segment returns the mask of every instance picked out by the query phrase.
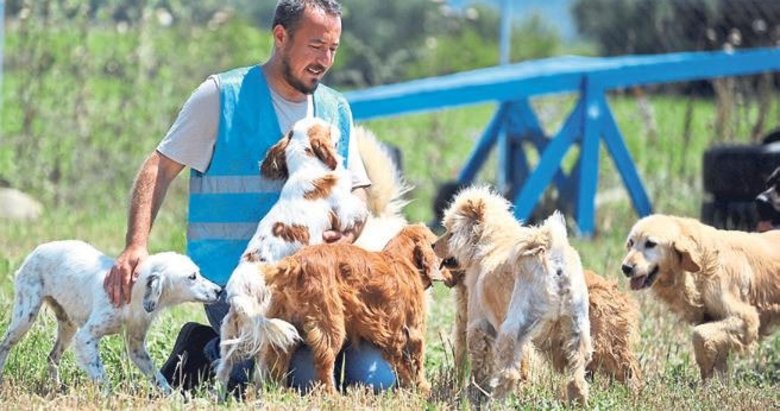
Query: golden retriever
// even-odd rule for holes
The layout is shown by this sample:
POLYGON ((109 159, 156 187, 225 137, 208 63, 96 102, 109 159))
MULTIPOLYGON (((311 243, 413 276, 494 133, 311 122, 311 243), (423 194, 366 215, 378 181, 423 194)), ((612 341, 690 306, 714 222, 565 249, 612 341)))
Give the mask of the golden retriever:
MULTIPOLYGON (((312 351, 317 379, 328 391, 335 392, 334 370, 336 357, 347 341, 365 340, 377 346, 395 371, 401 387, 415 386, 423 393, 431 388, 424 375, 425 318, 426 306, 425 290, 435 281, 449 282, 449 271, 441 268, 441 260, 435 255, 431 246, 436 237, 428 228, 421 224, 405 226, 380 252, 372 252, 351 244, 323 244, 306 247, 274 264, 258 264, 258 275, 263 278, 271 297, 265 317, 284 320, 292 324, 300 331, 303 341, 312 351)), ((281 350, 272 345, 264 345, 257 361, 256 379, 262 380, 269 374, 278 381, 284 377, 295 349, 281 350)), ((222 326, 240 329, 240 324, 222 326)), ((224 369, 229 369, 231 364, 224 364, 224 369)))
POLYGON ((447 231, 434 244, 434 251, 449 264, 453 264, 463 269, 468 305, 466 334, 475 383, 484 390, 493 391, 494 397, 501 398, 512 391, 524 372, 521 368, 526 344, 533 342, 535 346, 550 357, 558 370, 567 373, 566 396, 573 401, 587 402, 588 385, 585 379, 585 367, 591 361, 592 349, 588 311, 588 294, 578 253, 568 244, 565 223, 561 214, 556 213, 540 227, 524 227, 510 213, 510 205, 504 198, 485 187, 471 187, 460 191, 444 214, 443 225, 447 231))
POLYGON ((692 339, 697 363, 703 380, 707 380, 715 374, 724 375, 728 372, 728 353, 733 350, 742 351, 762 336, 767 336, 780 322, 780 231, 770 231, 762 234, 719 230, 693 219, 662 215, 651 215, 638 221, 630 231, 627 241, 627 254, 622 263, 622 271, 630 280, 631 289, 638 290, 651 288, 657 296, 686 321, 695 325, 692 339))

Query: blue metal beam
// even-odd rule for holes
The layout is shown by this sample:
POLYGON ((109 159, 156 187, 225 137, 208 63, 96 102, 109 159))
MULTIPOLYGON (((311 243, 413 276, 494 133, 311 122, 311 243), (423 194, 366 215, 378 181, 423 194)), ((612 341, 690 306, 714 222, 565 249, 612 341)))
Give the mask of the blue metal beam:
POLYGON ((433 110, 491 101, 507 101, 543 95, 566 92, 577 92, 586 75, 607 89, 628 87, 637 85, 728 76, 747 75, 768 71, 780 71, 780 48, 760 48, 732 52, 718 51, 611 57, 602 58, 592 57, 564 56, 476 70, 437 77, 349 92, 345 94, 351 105, 354 117, 358 120, 433 110))

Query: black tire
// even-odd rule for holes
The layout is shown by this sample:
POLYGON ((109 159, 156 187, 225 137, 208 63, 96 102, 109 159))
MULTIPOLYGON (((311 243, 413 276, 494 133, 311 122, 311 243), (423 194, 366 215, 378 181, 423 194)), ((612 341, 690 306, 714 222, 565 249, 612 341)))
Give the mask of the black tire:
POLYGON ((778 128, 768 133, 762 140, 762 144, 768 144, 780 141, 780 128, 778 128))
POLYGON ((758 194, 764 190, 765 180, 780 163, 780 142, 774 142, 769 144, 750 146, 718 146, 710 148, 704 153, 703 162, 703 180, 704 190, 710 193, 717 199, 723 201, 744 201, 751 200, 758 194))
POLYGON ((701 210, 701 219, 703 223, 707 224, 720 229, 747 231, 754 231, 758 220, 755 204, 751 201, 717 201, 703 202, 701 210))
POLYGON ((701 221, 705 224, 713 226, 717 226, 714 218, 715 216, 715 204, 712 202, 703 202, 701 207, 701 211, 700 215, 701 221))

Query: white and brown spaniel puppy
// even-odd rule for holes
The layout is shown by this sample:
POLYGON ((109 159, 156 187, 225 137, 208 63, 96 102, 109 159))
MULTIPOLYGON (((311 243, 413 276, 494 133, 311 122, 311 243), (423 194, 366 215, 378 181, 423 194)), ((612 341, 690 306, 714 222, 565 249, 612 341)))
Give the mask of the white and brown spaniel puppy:
POLYGON ((268 151, 260 169, 266 178, 286 178, 279 199, 261 221, 226 286, 226 300, 231 306, 221 328, 222 358, 231 357, 236 351, 248 356, 254 355, 267 343, 283 349, 298 339, 297 331, 289 324, 280 320, 260 321, 258 314, 265 311, 270 301, 262 277, 257 275, 257 263, 274 263, 306 246, 323 243, 323 231, 333 229, 343 232, 355 230, 365 222, 368 212, 365 204, 351 193, 351 178, 337 150, 340 138, 339 129, 318 118, 306 118, 295 123, 290 132, 268 151))

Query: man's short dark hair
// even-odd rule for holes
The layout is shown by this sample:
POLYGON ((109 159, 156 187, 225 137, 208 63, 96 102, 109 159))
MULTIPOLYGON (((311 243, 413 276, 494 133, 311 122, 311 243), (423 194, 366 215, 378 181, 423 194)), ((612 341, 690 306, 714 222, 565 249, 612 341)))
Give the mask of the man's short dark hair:
POLYGON ((341 6, 338 0, 279 0, 276 7, 274 19, 272 25, 272 29, 278 25, 282 25, 288 33, 292 36, 297 27, 303 13, 307 7, 315 7, 329 14, 334 15, 341 16, 341 6))

